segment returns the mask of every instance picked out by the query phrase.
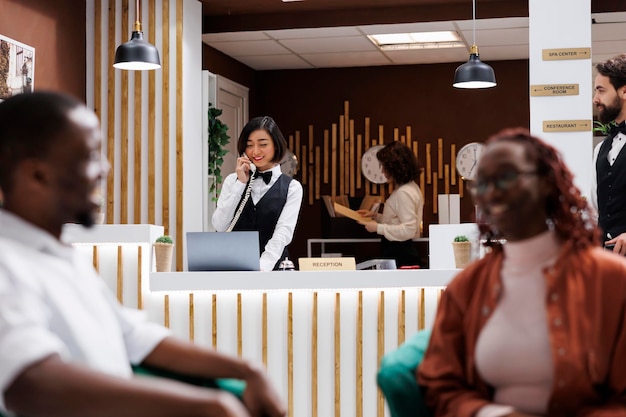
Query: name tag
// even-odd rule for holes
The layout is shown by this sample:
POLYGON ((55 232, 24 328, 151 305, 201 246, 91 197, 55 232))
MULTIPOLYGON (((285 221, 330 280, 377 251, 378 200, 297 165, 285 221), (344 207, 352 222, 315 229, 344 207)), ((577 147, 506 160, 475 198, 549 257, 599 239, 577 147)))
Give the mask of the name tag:
POLYGON ((299 258, 299 270, 302 271, 336 270, 356 270, 356 265, 355 258, 351 257, 333 258, 327 258, 321 257, 319 258, 299 258))

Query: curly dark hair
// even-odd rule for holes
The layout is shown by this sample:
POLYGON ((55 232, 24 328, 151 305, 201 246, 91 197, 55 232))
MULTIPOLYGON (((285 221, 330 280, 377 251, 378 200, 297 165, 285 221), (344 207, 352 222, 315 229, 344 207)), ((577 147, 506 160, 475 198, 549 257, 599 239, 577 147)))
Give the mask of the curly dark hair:
MULTIPOLYGON (((538 175, 543 176, 551 187, 552 191, 546 201, 546 216, 553 224, 557 235, 563 240, 572 240, 579 249, 599 245, 599 232, 596 224, 591 214, 587 200, 581 196, 580 190, 574 185, 572 174, 563 161, 559 153, 555 148, 536 137, 532 136, 528 130, 524 128, 504 129, 488 139, 487 144, 502 142, 508 142, 519 143, 525 147, 527 160, 536 162, 538 175)), ((504 237, 496 230, 492 229, 490 225, 484 224, 479 224, 481 236, 486 242, 485 244, 495 249, 501 249, 500 241, 504 237)))
POLYGON ((602 63, 598 63, 595 67, 598 73, 609 78, 610 82, 616 90, 626 84, 626 54, 620 54, 602 63))
POLYGON ((274 156, 271 162, 280 162, 284 156, 288 147, 288 145, 280 129, 272 117, 268 116, 260 116, 252 119, 245 125, 238 139, 237 146, 238 154, 240 155, 245 153, 249 137, 255 130, 263 129, 267 131, 272 139, 274 146, 274 156))
POLYGON ((399 185, 405 184, 411 181, 417 180, 422 170, 422 165, 408 146, 403 143, 398 141, 394 141, 386 145, 376 153, 377 158, 381 163, 386 175, 391 176, 394 181, 399 185))

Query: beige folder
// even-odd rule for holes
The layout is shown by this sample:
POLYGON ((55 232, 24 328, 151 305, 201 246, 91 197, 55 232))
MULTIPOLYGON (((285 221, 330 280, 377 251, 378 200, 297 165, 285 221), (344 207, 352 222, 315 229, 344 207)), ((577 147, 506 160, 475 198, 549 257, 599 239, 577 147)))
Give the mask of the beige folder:
POLYGON ((360 214, 353 210, 340 204, 334 203, 334 208, 335 212, 341 214, 346 217, 348 217, 358 222, 366 222, 373 221, 373 219, 371 218, 361 216, 360 214))

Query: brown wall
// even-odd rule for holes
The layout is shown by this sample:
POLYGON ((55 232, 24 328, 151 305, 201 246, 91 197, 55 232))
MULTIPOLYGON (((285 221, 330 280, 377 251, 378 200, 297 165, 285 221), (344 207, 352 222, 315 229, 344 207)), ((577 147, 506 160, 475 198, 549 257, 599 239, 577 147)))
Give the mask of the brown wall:
POLYGON ((249 114, 257 114, 258 96, 256 89, 257 72, 236 60, 209 46, 203 43, 203 54, 202 58, 203 64, 203 70, 208 70, 215 74, 223 75, 230 80, 238 83, 249 88, 249 114))
MULTIPOLYGON (((384 125, 386 142, 392 140, 394 127, 404 132, 407 125, 411 125, 413 138, 419 142, 420 159, 424 162, 425 143, 431 143, 434 163, 438 137, 443 139, 444 159, 450 161, 450 144, 456 144, 457 152, 464 144, 474 141, 483 141, 490 135, 505 127, 529 125, 528 61, 488 62, 495 70, 498 83, 496 88, 484 90, 461 90, 451 87, 454 72, 459 63, 404 66, 302 70, 258 71, 252 85, 240 77, 235 81, 255 88, 256 104, 251 102, 250 117, 267 114, 275 118, 286 137, 300 131, 303 144, 308 136, 308 125, 314 125, 315 146, 323 146, 323 131, 339 121, 339 115, 343 113, 345 100, 349 101, 351 119, 355 120, 355 133, 364 134, 363 118, 369 117, 371 121, 370 134, 372 138, 378 137, 378 125, 384 125)), ((290 249, 293 258, 306 255, 306 238, 323 237, 322 208, 319 201, 309 205, 305 186, 305 199, 296 235, 290 249)), ((424 212, 424 228, 427 235, 428 224, 437 222, 437 215, 432 212, 432 185, 426 185, 424 192, 427 203, 424 212)), ((462 202, 462 222, 472 221, 473 205, 466 192, 462 202)), ((212 71, 230 78, 227 65, 212 71)), ((331 194, 330 185, 321 184, 321 194, 331 194)), ((346 251, 347 247, 338 247, 327 251, 346 251)), ((357 190, 356 196, 363 196, 363 190, 357 190)), ((444 192, 440 181, 438 193, 444 192)), ((449 192, 459 192, 455 185, 449 192)), ((302 170, 295 176, 301 180, 302 170)), ((236 61, 229 64, 238 67, 236 61)), ((352 229, 355 234, 362 231, 352 229)), ((239 76, 236 70, 232 76, 239 76)))
POLYGON ((0 34, 35 48, 35 66, 34 89, 39 90, 53 90, 66 92, 84 101, 86 100, 86 7, 84 1, 68 0, 0 0, 0 34))

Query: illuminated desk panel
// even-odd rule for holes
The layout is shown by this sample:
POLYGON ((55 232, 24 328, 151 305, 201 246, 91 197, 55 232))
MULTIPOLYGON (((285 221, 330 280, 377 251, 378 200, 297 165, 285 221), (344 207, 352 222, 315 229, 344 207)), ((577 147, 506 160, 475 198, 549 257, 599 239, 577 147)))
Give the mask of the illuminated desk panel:
POLYGON ((213 347, 222 352, 237 355, 266 364, 269 374, 283 397, 289 400, 290 416, 335 416, 335 403, 343 416, 376 417, 390 416, 376 386, 376 373, 381 356, 395 348, 419 329, 431 327, 442 290, 459 270, 446 270, 305 271, 243 272, 205 272, 151 273, 150 278, 150 306, 163 306, 149 313, 153 319, 165 323, 179 336, 193 339, 196 343, 213 347))

